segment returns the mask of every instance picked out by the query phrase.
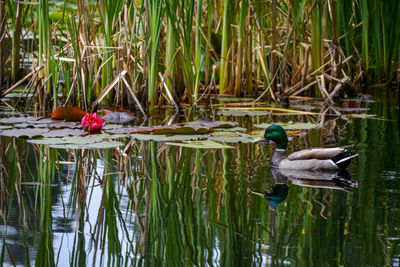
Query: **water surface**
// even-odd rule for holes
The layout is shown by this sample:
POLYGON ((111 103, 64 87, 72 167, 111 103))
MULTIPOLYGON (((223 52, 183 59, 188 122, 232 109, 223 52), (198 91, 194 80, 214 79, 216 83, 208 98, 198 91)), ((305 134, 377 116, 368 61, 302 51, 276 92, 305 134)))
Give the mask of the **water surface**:
MULTIPOLYGON (((317 182, 287 177, 271 168, 270 159, 273 147, 253 144, 235 144, 233 149, 219 149, 203 150, 170 146, 164 143, 124 140, 125 146, 120 149, 96 150, 60 150, 29 144, 24 140, 0 137, 2 171, 1 176, 1 262, 6 266, 44 265, 73 266, 89 265, 120 266, 166 265, 171 266, 266 266, 300 265, 311 266, 381 266, 388 265, 399 266, 400 252, 400 181, 399 110, 396 103, 387 96, 380 96, 383 100, 364 104, 376 118, 356 118, 344 119, 337 116, 324 117, 311 115, 250 117, 219 117, 224 120, 234 120, 250 131, 253 124, 265 121, 324 121, 323 129, 313 130, 294 136, 289 145, 289 151, 310 147, 324 146, 353 145, 358 158, 352 162, 347 174, 337 174, 336 178, 317 182)), ((199 114, 207 118, 211 113, 199 114)))

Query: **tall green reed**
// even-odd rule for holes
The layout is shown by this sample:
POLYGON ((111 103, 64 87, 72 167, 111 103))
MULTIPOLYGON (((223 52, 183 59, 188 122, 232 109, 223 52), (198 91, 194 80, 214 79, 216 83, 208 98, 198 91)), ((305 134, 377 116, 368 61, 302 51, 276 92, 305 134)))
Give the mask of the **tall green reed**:
POLYGON ((146 0, 147 6, 146 10, 148 17, 148 25, 150 33, 150 41, 148 45, 149 47, 150 53, 148 53, 148 62, 150 69, 148 80, 148 107, 150 111, 154 110, 155 105, 158 97, 158 88, 157 84, 158 70, 158 48, 160 41, 160 36, 165 6, 162 0, 146 0))
MULTIPOLYGON (((101 88, 104 89, 110 84, 113 79, 114 74, 113 71, 113 62, 112 57, 114 48, 113 43, 114 25, 116 25, 119 14, 121 11, 124 4, 125 0, 100 0, 100 13, 102 22, 102 26, 104 37, 103 57, 103 61, 102 61, 104 65, 102 71, 102 83, 101 88)), ((107 102, 110 102, 111 98, 111 94, 107 94, 106 99, 107 102)))
POLYGON ((224 0, 223 3, 222 31, 221 59, 220 75, 219 88, 219 93, 221 94, 225 93, 228 82, 229 72, 228 57, 229 57, 228 53, 232 43, 231 40, 231 24, 234 17, 232 14, 234 12, 233 5, 232 1, 224 0))

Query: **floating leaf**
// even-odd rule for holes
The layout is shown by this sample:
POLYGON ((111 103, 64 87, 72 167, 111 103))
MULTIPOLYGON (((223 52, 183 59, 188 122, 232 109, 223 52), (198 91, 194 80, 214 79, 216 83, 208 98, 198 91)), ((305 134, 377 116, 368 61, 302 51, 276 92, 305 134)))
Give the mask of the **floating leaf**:
POLYGON ((51 116, 52 119, 60 120, 73 121, 81 121, 82 119, 86 114, 86 112, 77 108, 69 106, 65 107, 59 107, 54 110, 51 116))
POLYGON ((104 148, 110 148, 120 146, 124 144, 116 141, 110 141, 110 139, 118 139, 122 137, 127 137, 123 135, 119 135, 97 134, 99 135, 75 136, 71 137, 55 138, 46 138, 34 140, 29 140, 28 143, 47 145, 53 148, 78 149, 83 149, 104 148), (103 142, 105 144, 99 144, 103 142))
POLYGON ((38 118, 31 116, 27 116, 29 117, 12 117, 4 118, 0 119, 0 123, 9 124, 25 123, 30 122, 37 121, 38 119, 38 118))
POLYGON ((215 98, 217 100, 223 102, 245 102, 252 101, 254 100, 253 98, 249 98, 233 97, 227 97, 223 96, 221 97, 219 96, 215 98))
POLYGON ((208 139, 209 135, 160 135, 140 134, 132 134, 129 136, 137 140, 146 141, 157 141, 161 142, 176 141, 185 141, 208 139))
POLYGON ((222 109, 217 112, 217 115, 224 116, 233 116, 242 117, 249 116, 253 117, 258 116, 267 116, 271 114, 271 112, 266 110, 244 110, 226 109, 222 109))
POLYGON ((103 141, 96 143, 86 145, 66 144, 53 145, 49 145, 49 147, 59 149, 107 149, 119 147, 124 145, 124 144, 118 141, 111 141, 105 140, 107 141, 103 141))
POLYGON ((157 128, 153 128, 152 134, 201 134, 206 133, 210 131, 210 129, 202 126, 190 125, 183 125, 185 126, 179 125, 171 125, 167 126, 162 126, 157 128))
POLYGON ((232 128, 220 128, 216 129, 216 131, 221 132, 221 131, 226 132, 246 132, 247 130, 246 128, 242 127, 234 127, 232 128))
POLYGON ((43 137, 58 137, 75 136, 82 136, 88 133, 85 131, 81 129, 61 129, 59 130, 52 130, 48 132, 42 134, 43 137))
POLYGON ((120 134, 139 133, 146 133, 148 134, 152 132, 153 130, 153 128, 149 127, 143 127, 139 126, 135 127, 128 126, 130 127, 123 127, 111 129, 106 129, 107 125, 106 124, 105 129, 107 133, 120 134))
POLYGON ((208 140, 215 141, 226 143, 250 143, 254 140, 254 136, 247 134, 243 133, 223 132, 213 132, 208 140))
POLYGON ((223 149, 232 148, 234 147, 230 146, 224 144, 209 140, 201 140, 199 141, 186 141, 181 143, 169 142, 165 144, 169 145, 178 146, 191 148, 202 149, 223 149))
POLYGON ((12 126, 6 125, 0 125, 0 130, 8 129, 12 128, 12 126))
POLYGON ((118 124, 107 124, 101 129, 106 130, 111 130, 116 129, 123 128, 123 126, 118 124))
POLYGON ((15 124, 14 127, 17 128, 48 128, 48 124, 38 124, 22 123, 18 123, 20 124, 15 124))
POLYGON ((274 124, 282 126, 285 130, 301 130, 316 129, 321 128, 321 125, 320 124, 310 123, 303 123, 299 122, 301 123, 265 123, 253 125, 255 126, 253 127, 265 129, 274 124))
POLYGON ((59 122, 56 121, 51 123, 47 126, 50 128, 55 128, 59 129, 64 128, 72 128, 70 129, 77 128, 81 129, 81 125, 78 123, 70 121, 68 122, 63 121, 59 122))
POLYGON ((190 125, 192 126, 194 125, 203 126, 207 128, 211 128, 215 129, 220 128, 232 128, 237 126, 237 124, 236 122, 226 121, 214 121, 201 119, 199 120, 187 123, 186 125, 190 125))
POLYGON ((113 123, 126 123, 131 121, 135 119, 135 116, 131 112, 126 110, 120 109, 114 111, 110 111, 105 109, 103 109, 103 113, 106 114, 102 117, 105 121, 113 123))
POLYGON ((26 137, 31 138, 41 136, 45 133, 49 131, 49 129, 45 128, 25 128, 21 129, 8 129, 0 131, 0 136, 17 137, 26 137))
POLYGON ((274 107, 232 107, 228 107, 224 109, 227 110, 232 110, 255 111, 271 111, 284 112, 300 114, 313 114, 318 115, 319 113, 312 112, 299 110, 282 108, 274 107))

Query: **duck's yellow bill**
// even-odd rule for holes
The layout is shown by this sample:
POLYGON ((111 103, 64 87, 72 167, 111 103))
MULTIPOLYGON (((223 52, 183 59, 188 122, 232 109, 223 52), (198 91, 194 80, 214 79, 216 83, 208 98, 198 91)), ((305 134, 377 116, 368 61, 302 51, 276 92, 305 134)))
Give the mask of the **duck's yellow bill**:
POLYGON ((252 141, 252 143, 257 143, 258 142, 265 141, 264 137, 262 136, 261 136, 257 138, 252 141))

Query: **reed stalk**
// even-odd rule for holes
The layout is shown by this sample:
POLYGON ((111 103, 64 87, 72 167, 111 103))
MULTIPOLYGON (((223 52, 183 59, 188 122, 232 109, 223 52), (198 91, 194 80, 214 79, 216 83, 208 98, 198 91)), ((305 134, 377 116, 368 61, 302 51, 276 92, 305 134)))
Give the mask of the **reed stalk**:
POLYGON ((202 49, 201 45, 202 39, 201 33, 202 17, 202 0, 197 0, 197 6, 196 13, 197 17, 196 21, 195 40, 195 54, 194 58, 195 76, 195 80, 193 96, 194 102, 196 102, 198 96, 199 86, 200 88, 201 69, 203 60, 202 59, 202 49))
MULTIPOLYGON (((310 8, 312 8, 311 15, 311 40, 312 62, 312 67, 313 71, 317 70, 321 67, 322 59, 322 22, 323 4, 323 0, 315 0, 314 5, 310 8)), ((315 86, 314 95, 319 97, 321 94, 319 89, 315 86)))
POLYGON ((11 59, 12 57, 11 78, 11 84, 13 85, 16 81, 18 77, 17 78, 20 68, 20 52, 21 40, 22 26, 22 22, 23 4, 19 2, 16 2, 14 8, 15 12, 15 16, 13 20, 13 29, 14 27, 12 42, 12 47, 11 52, 12 50, 11 59))
POLYGON ((229 47, 231 46, 231 39, 230 28, 233 10, 232 5, 232 1, 228 0, 223 0, 223 15, 222 20, 223 20, 222 31, 222 35, 221 58, 220 76, 219 87, 219 93, 224 94, 226 90, 229 75, 228 54, 229 47))
POLYGON ((4 38, 7 24, 6 26, 6 24, 7 14, 5 10, 4 1, 0 1, 0 92, 2 92, 3 88, 3 82, 5 74, 4 65, 4 38))
POLYGON ((245 33, 246 21, 246 17, 248 13, 249 1, 247 0, 242 0, 240 6, 240 8, 238 36, 237 42, 238 42, 236 66, 236 75, 235 88, 234 92, 235 96, 240 96, 242 92, 242 67, 244 63, 244 48, 247 40, 246 37, 245 33))
MULTIPOLYGON (((102 69, 102 81, 101 88, 104 89, 109 85, 114 78, 113 67, 113 62, 111 59, 113 55, 113 34, 114 26, 117 22, 118 17, 123 5, 125 1, 123 0, 100 0, 100 13, 102 21, 102 27, 104 35, 103 61, 104 65, 102 69)), ((106 103, 110 103, 111 99, 111 95, 107 94, 105 101, 106 103)))
MULTIPOLYGON (((167 23, 168 21, 167 27, 166 54, 165 65, 167 75, 166 79, 166 83, 168 88, 175 88, 175 62, 176 62, 175 58, 177 50, 177 38, 178 38, 176 29, 174 24, 175 22, 173 16, 167 16, 167 23)), ((178 0, 169 0, 169 12, 174 12, 176 15, 178 4, 178 0)))
POLYGON ((41 72, 40 77, 45 80, 43 86, 44 86, 42 103, 43 111, 44 113, 47 108, 47 103, 53 96, 53 109, 57 108, 57 89, 54 85, 52 89, 52 83, 50 79, 54 79, 54 83, 57 79, 55 76, 53 48, 52 45, 50 28, 49 11, 49 7, 48 0, 40 0, 37 9, 38 24, 39 36, 39 65, 44 65, 44 69, 41 72))
POLYGON ((158 76, 158 47, 160 40, 160 36, 163 17, 164 12, 165 8, 164 4, 162 0, 147 0, 147 7, 148 17, 149 21, 148 21, 150 33, 150 52, 148 56, 148 62, 150 69, 148 80, 148 107, 150 112, 154 110, 155 104, 157 100, 158 96, 157 78, 158 76))

